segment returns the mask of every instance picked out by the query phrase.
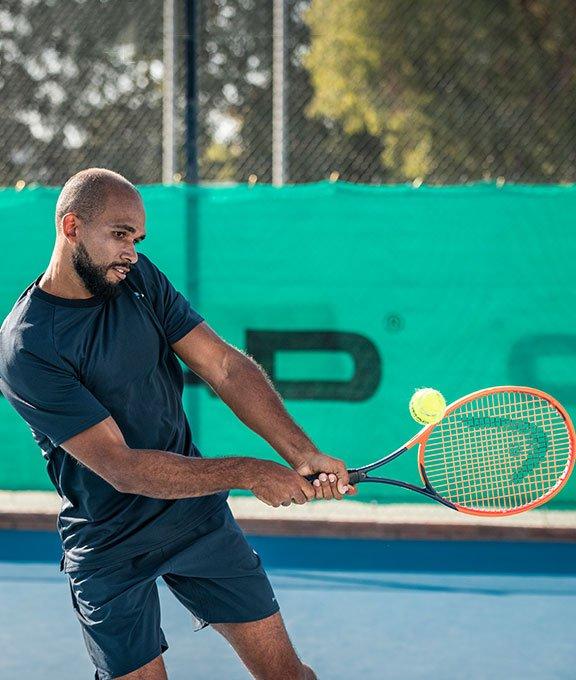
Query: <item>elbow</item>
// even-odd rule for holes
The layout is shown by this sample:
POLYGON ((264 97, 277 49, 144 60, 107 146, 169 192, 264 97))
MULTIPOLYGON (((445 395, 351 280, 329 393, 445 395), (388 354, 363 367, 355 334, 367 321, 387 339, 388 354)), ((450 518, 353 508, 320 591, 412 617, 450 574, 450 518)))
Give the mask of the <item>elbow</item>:
POLYGON ((210 385, 218 395, 222 389, 233 381, 238 372, 238 362, 248 358, 234 347, 228 346, 223 354, 218 366, 218 371, 210 385))
POLYGON ((133 493, 129 486, 128 481, 121 478, 116 478, 110 479, 108 481, 114 489, 120 493, 126 494, 133 493))

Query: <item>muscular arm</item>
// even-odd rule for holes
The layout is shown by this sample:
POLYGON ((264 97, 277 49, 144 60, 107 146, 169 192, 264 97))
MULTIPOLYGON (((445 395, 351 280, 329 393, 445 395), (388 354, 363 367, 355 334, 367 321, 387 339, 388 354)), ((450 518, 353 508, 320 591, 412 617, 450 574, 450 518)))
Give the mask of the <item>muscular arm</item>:
POLYGON ((322 454, 288 413, 273 385, 261 368, 250 358, 224 341, 203 322, 173 345, 173 349, 184 362, 205 381, 244 423, 263 438, 302 476, 318 474, 318 478, 314 483, 316 498, 341 498, 344 493, 355 493, 354 488, 348 485, 348 473, 342 461, 322 454))
POLYGON ((108 418, 61 444, 65 450, 121 492, 157 498, 172 499, 200 496, 235 488, 250 490, 263 502, 276 507, 282 504, 303 503, 315 496, 312 486, 298 474, 288 468, 272 462, 243 457, 235 457, 216 459, 196 459, 165 451, 150 449, 133 449, 128 447, 119 428, 112 417, 108 418))
POLYGON ((219 338, 206 324, 202 324, 178 342, 173 345, 174 350, 188 366, 208 383, 216 393, 246 425, 263 438, 295 469, 306 462, 310 454, 317 451, 315 445, 289 415, 270 380, 255 361, 219 338))

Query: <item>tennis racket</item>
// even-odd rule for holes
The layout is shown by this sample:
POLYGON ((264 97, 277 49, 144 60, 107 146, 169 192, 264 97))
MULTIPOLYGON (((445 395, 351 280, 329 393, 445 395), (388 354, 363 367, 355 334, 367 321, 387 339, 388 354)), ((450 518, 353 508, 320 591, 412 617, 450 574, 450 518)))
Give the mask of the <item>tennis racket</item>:
MULTIPOLYGON (((448 406, 443 417, 438 423, 426 426, 403 446, 369 465, 349 470, 351 484, 370 482, 399 486, 419 493, 457 511, 474 515, 504 516, 523 512, 541 505, 557 494, 566 483, 574 466, 576 437, 573 425, 565 409, 551 396, 537 389, 513 386, 500 386, 477 391, 461 398, 448 406), (382 467, 418 445, 418 468, 424 485, 420 487, 394 479, 368 475, 371 471, 382 467)), ((307 478, 313 481, 317 474, 307 478)))

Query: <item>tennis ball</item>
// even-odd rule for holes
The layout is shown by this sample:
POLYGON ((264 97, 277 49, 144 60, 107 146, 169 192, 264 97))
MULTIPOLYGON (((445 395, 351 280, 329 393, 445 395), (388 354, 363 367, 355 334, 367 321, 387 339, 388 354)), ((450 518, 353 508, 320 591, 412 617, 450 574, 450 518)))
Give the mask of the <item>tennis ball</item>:
POLYGON ((432 388, 423 388, 416 390, 409 403, 409 410, 411 415, 414 420, 421 424, 426 425, 439 422, 443 417, 446 407, 446 402, 442 394, 438 391, 432 388))

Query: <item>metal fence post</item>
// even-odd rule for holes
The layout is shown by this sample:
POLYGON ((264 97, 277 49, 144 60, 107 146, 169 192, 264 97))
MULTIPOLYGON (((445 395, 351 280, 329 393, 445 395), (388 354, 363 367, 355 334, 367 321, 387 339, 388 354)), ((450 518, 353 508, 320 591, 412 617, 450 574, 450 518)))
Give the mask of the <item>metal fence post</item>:
POLYGON ((287 133, 288 120, 287 109, 287 91, 288 87, 286 57, 287 53, 287 0, 274 0, 273 11, 273 76, 272 147, 272 181, 275 186, 280 186, 288 182, 288 166, 287 133))

